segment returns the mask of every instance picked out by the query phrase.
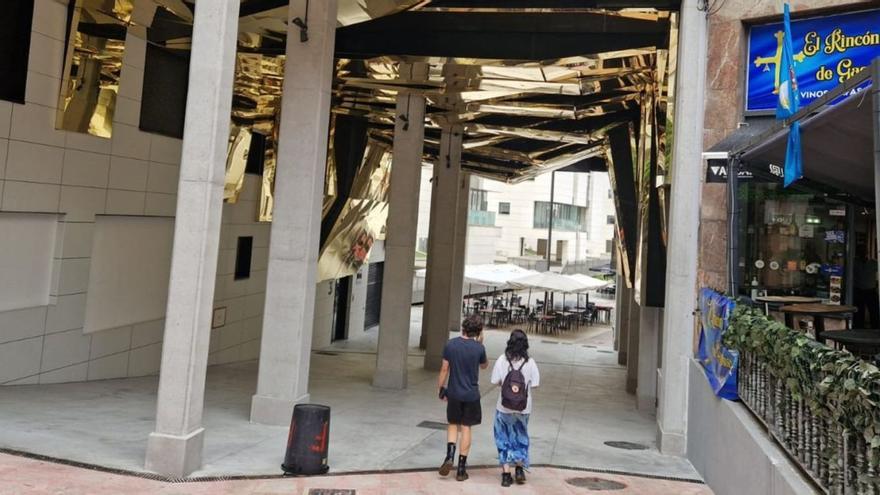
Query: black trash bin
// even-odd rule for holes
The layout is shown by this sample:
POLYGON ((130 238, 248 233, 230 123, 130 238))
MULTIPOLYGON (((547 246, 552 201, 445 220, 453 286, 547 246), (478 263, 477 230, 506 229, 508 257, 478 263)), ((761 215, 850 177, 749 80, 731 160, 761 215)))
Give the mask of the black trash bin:
POLYGON ((287 449, 284 462, 281 467, 286 475, 314 475, 327 473, 330 468, 327 464, 328 456, 330 413, 330 407, 316 404, 299 404, 294 407, 289 433, 287 449))

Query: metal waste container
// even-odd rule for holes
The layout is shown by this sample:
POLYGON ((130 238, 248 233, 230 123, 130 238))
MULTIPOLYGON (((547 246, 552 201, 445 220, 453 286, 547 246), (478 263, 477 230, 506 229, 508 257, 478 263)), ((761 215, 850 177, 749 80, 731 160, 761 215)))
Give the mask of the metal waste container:
POLYGON ((330 407, 316 404, 299 404, 294 407, 290 428, 286 453, 284 462, 281 467, 286 475, 314 475, 327 473, 330 468, 327 464, 328 458, 330 411, 330 407))

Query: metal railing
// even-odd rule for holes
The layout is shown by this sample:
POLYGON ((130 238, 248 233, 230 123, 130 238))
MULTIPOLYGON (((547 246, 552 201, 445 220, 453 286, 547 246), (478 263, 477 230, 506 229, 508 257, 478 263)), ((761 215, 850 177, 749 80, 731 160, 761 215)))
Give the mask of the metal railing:
MULTIPOLYGON (((870 448, 862 431, 850 431, 841 422, 815 415, 804 399, 793 392, 785 380, 776 377, 771 363, 765 362, 750 352, 741 352, 738 379, 738 389, 741 400, 766 427, 769 433, 813 481, 826 493, 836 495, 863 494, 880 495, 880 486, 877 482, 878 470, 872 457, 874 450, 870 448)), ((812 341, 809 345, 823 345, 812 341)), ((819 382, 813 386, 822 387, 819 382)))

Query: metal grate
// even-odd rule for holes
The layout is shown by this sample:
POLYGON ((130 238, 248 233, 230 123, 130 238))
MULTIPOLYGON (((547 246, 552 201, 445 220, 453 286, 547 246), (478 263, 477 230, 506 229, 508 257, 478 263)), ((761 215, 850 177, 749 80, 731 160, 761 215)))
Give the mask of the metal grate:
POLYGON ((611 491, 622 490, 628 487, 623 483, 611 480, 594 477, 580 477, 578 478, 570 478, 566 480, 566 483, 576 487, 585 488, 591 491, 611 491))
POLYGON ((445 423, 433 421, 423 421, 417 425, 418 427, 431 429, 442 430, 447 430, 447 424, 445 423))
POLYGON ((327 356, 338 356, 339 354, 340 353, 329 351, 316 351, 315 354, 327 356))
POLYGON ((315 488, 311 488, 307 493, 307 495, 356 495, 356 491, 352 489, 331 489, 315 488))
POLYGON ((621 449, 630 450, 646 450, 649 448, 645 445, 641 444, 632 442, 622 441, 607 441, 603 443, 610 447, 621 449))
POLYGON ((555 341, 541 340, 541 343, 550 344, 559 344, 559 342, 557 341, 555 341))

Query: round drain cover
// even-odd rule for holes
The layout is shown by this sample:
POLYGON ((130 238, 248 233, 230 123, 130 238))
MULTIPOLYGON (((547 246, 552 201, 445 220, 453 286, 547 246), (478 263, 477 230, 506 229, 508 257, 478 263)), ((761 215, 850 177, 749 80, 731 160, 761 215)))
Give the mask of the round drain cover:
POLYGON ((622 441, 605 441, 604 444, 611 447, 616 448, 628 450, 645 450, 649 448, 645 445, 632 442, 622 441))
POLYGON ((591 491, 613 491, 626 489, 627 485, 616 481, 594 477, 580 477, 578 478, 571 478, 566 480, 567 483, 573 486, 581 488, 585 488, 591 491))

